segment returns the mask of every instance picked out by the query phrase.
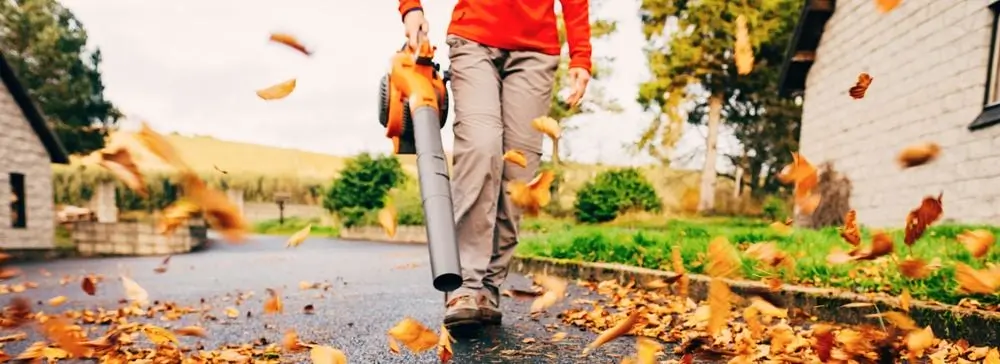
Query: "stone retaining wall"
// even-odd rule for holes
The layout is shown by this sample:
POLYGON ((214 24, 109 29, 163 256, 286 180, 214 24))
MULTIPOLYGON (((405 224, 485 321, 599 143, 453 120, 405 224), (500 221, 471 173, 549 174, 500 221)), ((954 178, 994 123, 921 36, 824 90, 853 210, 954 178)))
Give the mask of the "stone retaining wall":
POLYGON ((158 255, 186 253, 203 246, 207 241, 207 228, 204 222, 200 220, 193 220, 176 229, 171 235, 160 235, 156 233, 155 225, 148 222, 122 222, 112 223, 90 222, 75 222, 72 231, 72 240, 81 256, 108 255, 158 255))
POLYGON ((398 226, 396 234, 393 238, 388 237, 385 232, 381 227, 371 226, 347 228, 342 230, 339 238, 347 240, 357 240, 380 241, 405 243, 426 244, 427 242, 426 229, 422 226, 398 226))

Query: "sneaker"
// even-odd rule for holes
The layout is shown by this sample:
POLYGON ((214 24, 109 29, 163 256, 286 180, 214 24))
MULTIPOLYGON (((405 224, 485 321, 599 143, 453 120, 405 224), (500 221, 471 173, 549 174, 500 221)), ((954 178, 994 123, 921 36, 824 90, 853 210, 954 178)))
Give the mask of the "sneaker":
POLYGON ((498 289, 491 287, 485 287, 483 294, 479 294, 478 305, 481 321, 486 325, 500 325, 502 321, 502 313, 499 307, 499 298, 500 300, 498 289))
POLYGON ((451 334, 458 337, 469 336, 473 335, 481 328, 482 324, 480 321, 480 311, 478 306, 474 297, 470 295, 461 295, 450 299, 446 305, 446 312, 444 318, 444 324, 451 334))

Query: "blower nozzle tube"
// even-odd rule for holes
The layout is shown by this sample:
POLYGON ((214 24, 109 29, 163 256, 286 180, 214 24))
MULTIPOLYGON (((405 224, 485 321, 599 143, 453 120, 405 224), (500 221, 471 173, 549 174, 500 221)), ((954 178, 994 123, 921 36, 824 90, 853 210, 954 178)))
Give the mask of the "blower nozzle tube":
POLYGON ((457 241, 455 231, 455 223, 449 174, 440 131, 441 125, 438 112, 434 107, 424 106, 412 110, 412 122, 422 203, 425 219, 430 261, 433 278, 433 286, 439 291, 450 292, 459 288, 463 281, 461 271, 457 241))

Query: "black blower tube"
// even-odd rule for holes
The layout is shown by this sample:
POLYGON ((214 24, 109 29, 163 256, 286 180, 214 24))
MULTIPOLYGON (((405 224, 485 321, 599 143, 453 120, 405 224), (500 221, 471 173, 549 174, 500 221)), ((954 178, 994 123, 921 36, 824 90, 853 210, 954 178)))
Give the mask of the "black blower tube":
POLYGON ((447 165, 442 143, 439 111, 429 106, 421 106, 412 111, 412 122, 422 203, 425 220, 434 289, 444 292, 450 292, 459 288, 463 281, 461 273, 450 182, 447 165))

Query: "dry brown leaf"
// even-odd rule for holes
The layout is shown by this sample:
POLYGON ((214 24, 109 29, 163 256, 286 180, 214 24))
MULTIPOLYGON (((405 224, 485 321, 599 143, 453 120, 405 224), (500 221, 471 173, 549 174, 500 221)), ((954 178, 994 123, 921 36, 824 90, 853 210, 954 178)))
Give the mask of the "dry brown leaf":
POLYGON ((732 278, 736 278, 741 276, 741 264, 738 252, 726 238, 721 236, 713 239, 709 244, 707 254, 709 261, 705 270, 708 275, 715 277, 732 278))
POLYGON ((99 165, 107 169, 117 178, 130 189, 137 193, 139 196, 148 197, 148 190, 143 176, 138 167, 133 160, 131 153, 125 147, 119 147, 112 151, 105 151, 103 150, 94 152, 100 157, 99 165))
POLYGON ((503 159, 508 162, 512 163, 523 168, 527 168, 527 160, 524 154, 518 150, 510 149, 503 155, 503 159))
POLYGON ((157 233, 165 235, 171 233, 196 213, 200 211, 199 207, 195 204, 185 199, 179 199, 164 209, 157 224, 157 233))
POLYGON ((293 36, 289 34, 285 33, 271 33, 269 40, 278 43, 283 44, 294 49, 307 56, 311 56, 311 52, 303 45, 293 36))
POLYGON ((862 99, 870 85, 873 79, 868 73, 861 72, 858 76, 857 82, 854 86, 849 89, 849 94, 852 98, 857 99, 862 99))
POLYGON ((524 210, 527 215, 537 215, 540 208, 545 206, 551 201, 551 194, 550 189, 555 177, 554 173, 549 170, 543 170, 533 180, 528 183, 521 181, 511 181, 507 187, 510 197, 512 203, 524 210))
POLYGON ((561 130, 559 122, 552 118, 547 116, 542 116, 532 120, 532 126, 537 130, 549 136, 551 139, 556 140, 560 138, 561 130))
POLYGON ((451 344, 455 341, 451 336, 449 332, 444 325, 442 325, 437 348, 438 356, 441 363, 446 363, 450 361, 453 357, 453 352, 451 344))
POLYGON ((726 283, 721 278, 713 278, 709 286, 708 299, 708 303, 710 312, 709 321, 707 328, 707 332, 711 335, 717 335, 726 325, 728 321, 732 303, 732 293, 726 283))
POLYGON ((894 245, 892 239, 892 237, 883 231, 877 231, 873 233, 871 245, 867 248, 856 251, 853 255, 856 260, 873 260, 877 258, 891 254, 894 250, 894 245))
POLYGON ((563 340, 569 335, 565 332, 558 332, 554 334, 553 335, 550 340, 552 342, 558 342, 563 340))
POLYGON ((983 364, 1000 364, 1000 351, 999 351, 995 348, 991 348, 988 352, 983 361, 983 364))
POLYGON ((534 300, 530 308, 529 312, 533 314, 540 313, 553 305, 562 299, 565 295, 568 283, 565 279, 553 276, 540 275, 535 277, 535 281, 544 289, 544 293, 534 300))
POLYGON ((1000 268, 995 268, 983 270, 976 270, 966 264, 960 263, 956 263, 955 268, 955 278, 959 285, 961 290, 968 293, 991 294, 995 293, 1000 285, 1000 268))
POLYGON ((988 230, 980 229, 963 232, 957 236, 957 240, 968 250, 973 257, 977 258, 981 258, 987 255, 991 247, 995 242, 995 236, 988 230))
POLYGON ((397 212, 394 205, 388 204, 383 209, 379 211, 378 215, 378 219, 380 224, 388 237, 394 238, 397 228, 397 212))
POLYGON ((146 122, 142 122, 142 126, 139 133, 136 136, 138 140, 146 149, 169 165, 182 173, 189 172, 191 169, 183 160, 180 155, 172 145, 168 142, 166 138, 153 130, 146 122))
POLYGON ((861 239, 860 231, 857 223, 855 210, 851 209, 845 215, 844 221, 844 226, 840 228, 840 236, 848 243, 856 247, 860 245, 861 239))
POLYGON ((915 330, 907 334, 905 339, 906 346, 909 353, 911 362, 916 362, 918 358, 923 356, 925 350, 932 346, 935 338, 932 330, 930 326, 928 326, 921 330, 915 330))
POLYGON ((210 226, 221 233, 228 242, 237 243, 244 241, 249 227, 238 207, 230 201, 224 193, 209 187, 193 172, 185 172, 181 174, 182 188, 189 200, 199 206, 210 226))
POLYGON ((817 324, 812 327, 813 333, 813 341, 812 346, 818 357, 821 362, 826 363, 830 360, 835 342, 835 337, 832 332, 832 327, 824 324, 817 324))
POLYGON ((811 190, 818 181, 818 171, 812 164, 797 152, 792 153, 793 161, 782 169, 777 177, 782 183, 788 184, 805 182, 804 187, 811 190), (811 182, 815 177, 817 179, 815 182, 811 182))
POLYGON ((878 11, 879 12, 884 14, 896 8, 903 0, 875 0, 875 5, 878 11))
POLYGON ((276 100, 285 98, 293 92, 296 86, 296 79, 291 79, 281 83, 262 89, 256 91, 256 93, 261 99, 270 101, 271 100, 276 100))
POLYGON ((240 313, 235 307, 227 307, 224 311, 225 315, 230 318, 235 318, 239 317, 240 313))
POLYGON ((679 274, 680 278, 678 280, 675 293, 682 297, 687 297, 690 280, 686 273, 683 263, 682 255, 678 244, 671 247, 672 261, 672 267, 675 273, 679 274))
POLYGON ((938 144, 931 142, 927 142, 909 146, 903 149, 900 153, 897 159, 900 166, 904 169, 922 165, 931 162, 939 155, 940 147, 938 144))
POLYGON ((83 276, 81 283, 81 288, 87 295, 94 296, 96 293, 96 283, 93 277, 89 276, 83 276))
POLYGON ((777 244, 773 242, 762 242, 750 245, 744 252, 747 256, 760 261, 772 267, 776 267, 786 261, 788 254, 778 248, 777 244))
POLYGON ((86 357, 90 351, 83 343, 87 339, 78 327, 74 328, 68 320, 62 317, 53 316, 48 318, 41 326, 42 331, 46 338, 71 355, 75 357, 86 357))
POLYGON ((898 268, 902 276, 914 279, 923 279, 929 276, 932 272, 926 261, 918 258, 908 258, 898 263, 898 268))
POLYGON ((286 248, 293 247, 297 247, 308 238, 311 232, 312 224, 310 223, 303 228, 298 231, 291 236, 289 238, 286 242, 286 248))
POLYGON ((418 321, 412 318, 407 317, 400 322, 388 331, 389 335, 400 342, 410 350, 415 353, 420 353, 424 351, 429 350, 437 346, 439 341, 438 335, 418 321))
POLYGON ((908 313, 910 311, 910 307, 912 299, 909 290, 904 288, 899 298, 901 310, 908 313))
POLYGON ((936 198, 929 196, 925 197, 918 208, 914 209, 908 214, 906 223, 904 243, 911 247, 923 234, 927 227, 939 219, 943 212, 942 199, 943 193, 936 198))
POLYGON ((59 306, 68 301, 68 298, 65 296, 58 296, 52 298, 48 300, 48 304, 51 306, 59 306))
POLYGON ((310 358, 313 364, 347 364, 348 362, 346 355, 341 351, 328 346, 318 345, 313 345, 310 351, 310 358))
POLYGON ((809 194, 802 194, 796 197, 795 202, 798 208, 800 213, 807 215, 811 215, 818 207, 821 201, 821 196, 817 193, 813 193, 809 194))
POLYGON ((586 355, 595 349, 621 336, 629 333, 642 315, 644 314, 645 308, 639 308, 633 310, 626 318, 610 328, 604 331, 592 342, 583 350, 583 355, 586 355))
POLYGON ((142 328, 142 332, 146 335, 148 339, 156 345, 159 346, 165 345, 169 343, 176 344, 179 342, 175 335, 171 332, 163 328, 152 325, 144 325, 142 328))
POLYGON ((282 349, 287 352, 295 352, 305 348, 300 342, 297 333, 293 329, 289 329, 284 333, 282 340, 282 349))
POLYGON ((842 308, 856 308, 869 307, 873 307, 877 306, 873 303, 867 302, 855 302, 851 303, 840 306, 842 308))
POLYGON ((283 304, 279 294, 273 289, 268 288, 266 290, 268 297, 264 304, 264 314, 275 314, 283 312, 283 304))
POLYGON ((738 74, 741 75, 747 75, 752 71, 754 63, 754 57, 747 24, 747 18, 741 14, 737 16, 735 24, 736 24, 734 58, 738 74))
POLYGON ((791 225, 780 221, 776 221, 770 224, 770 228, 780 235, 785 236, 791 235, 793 233, 793 229, 791 225))
POLYGON ((136 303, 143 307, 149 304, 149 296, 147 291, 132 279, 124 275, 120 276, 123 286, 125 295, 128 300, 136 303))
POLYGON ((637 346, 637 364, 656 364, 656 356, 663 348, 661 344, 650 338, 640 336, 637 339, 636 348, 637 346))
POLYGON ((207 338, 207 331, 203 327, 197 326, 186 326, 174 330, 175 333, 179 335, 186 336, 205 338, 207 338))

